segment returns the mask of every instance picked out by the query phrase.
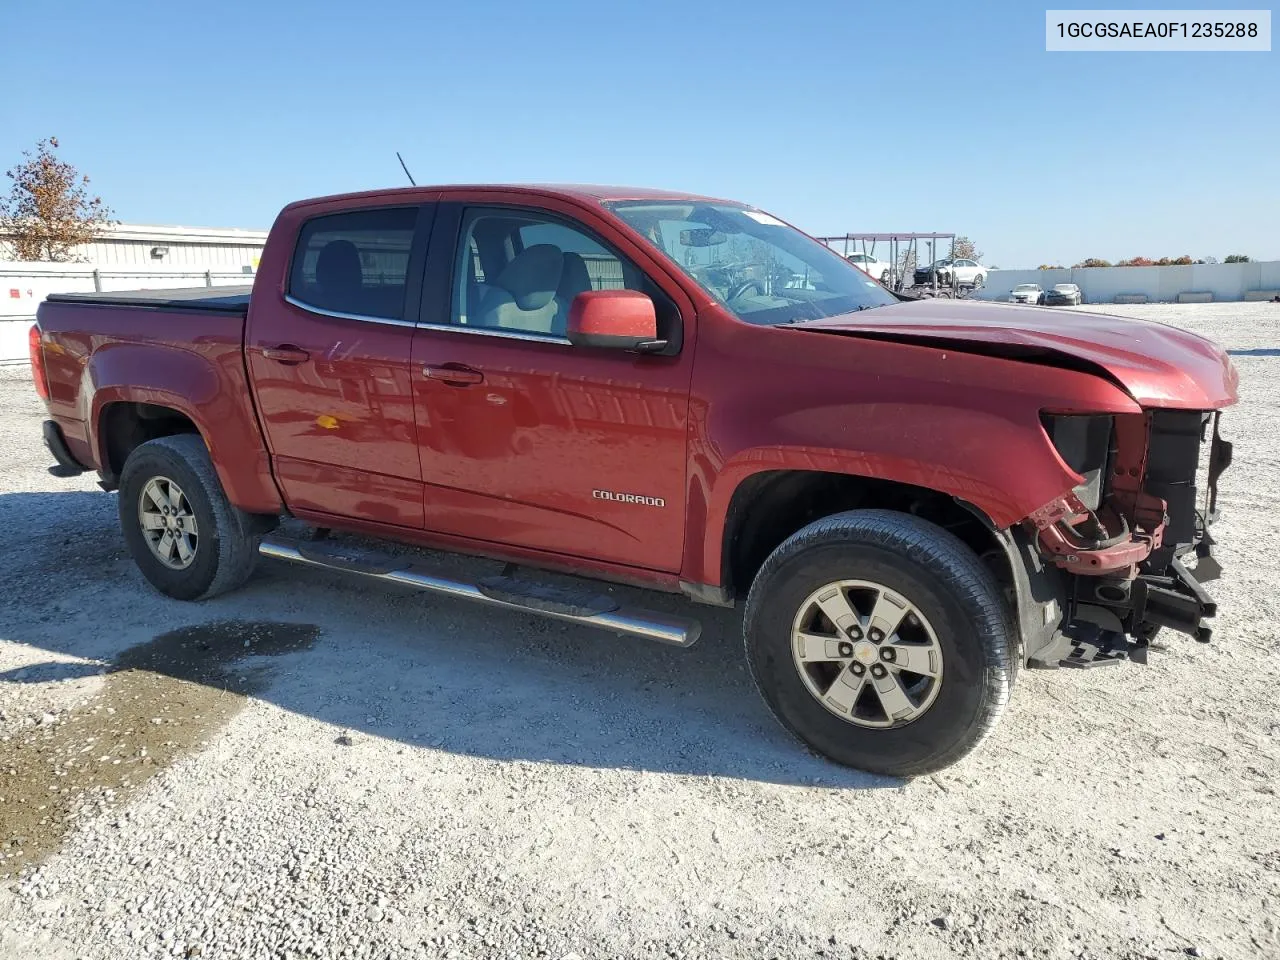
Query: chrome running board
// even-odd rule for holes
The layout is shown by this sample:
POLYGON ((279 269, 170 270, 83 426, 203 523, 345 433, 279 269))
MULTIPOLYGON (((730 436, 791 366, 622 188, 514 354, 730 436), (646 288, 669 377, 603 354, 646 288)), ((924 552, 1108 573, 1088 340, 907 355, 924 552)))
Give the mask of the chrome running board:
POLYGON ((258 545, 261 556, 355 574, 411 588, 571 622, 687 648, 699 638, 701 627, 697 621, 654 611, 622 607, 605 594, 500 576, 488 577, 473 583, 442 578, 398 557, 327 542, 301 542, 268 536, 258 545))

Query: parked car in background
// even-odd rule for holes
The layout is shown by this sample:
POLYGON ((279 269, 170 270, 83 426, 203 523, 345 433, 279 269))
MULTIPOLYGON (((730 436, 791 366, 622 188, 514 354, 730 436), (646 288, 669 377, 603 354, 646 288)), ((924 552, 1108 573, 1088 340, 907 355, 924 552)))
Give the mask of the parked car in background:
POLYGON ((1044 291, 1038 284, 1032 283, 1017 284, 1012 290, 1008 299, 1012 303, 1019 303, 1036 305, 1043 304, 1045 297, 1044 291))
POLYGON ((931 265, 915 269, 914 282, 918 285, 932 284, 934 273, 938 284, 950 286, 954 282, 957 286, 980 287, 986 283, 987 269, 972 259, 949 259, 937 260, 931 265))
POLYGON ((887 283, 893 278, 893 269, 892 264, 879 260, 872 255, 862 252, 853 252, 844 255, 846 259, 874 279, 882 283, 887 283))
POLYGON ((1070 283, 1057 284, 1046 293, 1042 302, 1046 305, 1064 305, 1077 306, 1082 303, 1082 294, 1078 285, 1070 283))

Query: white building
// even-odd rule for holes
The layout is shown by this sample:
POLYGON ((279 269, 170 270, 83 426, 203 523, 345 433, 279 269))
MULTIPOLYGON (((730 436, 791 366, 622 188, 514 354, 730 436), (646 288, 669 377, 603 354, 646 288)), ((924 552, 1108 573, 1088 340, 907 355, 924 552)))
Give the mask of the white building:
POLYGON ((267 235, 266 231, 219 228, 120 224, 106 232, 101 238, 83 248, 82 257, 102 269, 129 267, 170 267, 188 269, 242 271, 244 267, 256 268, 267 235))
MULTIPOLYGON (((266 240, 267 231, 220 228, 119 224, 105 231, 100 238, 78 249, 79 266, 108 270, 124 268, 169 268, 241 272, 246 267, 255 268, 266 240)), ((0 264, 11 260, 11 252, 0 235, 0 264)))

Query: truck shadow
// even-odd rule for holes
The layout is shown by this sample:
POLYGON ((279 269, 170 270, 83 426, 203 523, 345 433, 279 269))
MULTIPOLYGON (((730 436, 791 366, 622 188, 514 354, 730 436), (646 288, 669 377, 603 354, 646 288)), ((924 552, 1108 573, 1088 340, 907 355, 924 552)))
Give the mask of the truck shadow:
MULTIPOLYGON (((63 682, 94 674, 144 673, 258 699, 328 725, 305 728, 340 752, 373 737, 396 740, 408 747, 497 760, 617 768, 842 788, 896 788, 902 781, 843 769, 809 753, 770 718, 744 667, 738 612, 691 606, 684 599, 612 587, 621 601, 701 617, 704 635, 692 649, 671 648, 560 622, 360 582, 350 577, 263 560, 247 588, 199 605, 162 598, 146 584, 123 549, 115 517, 115 497, 96 492, 0 494, 0 519, 12 548, 0 576, 2 637, 56 654, 45 662, 0 672, 0 705, 6 684, 63 682)), ((489 562, 412 550, 448 576, 479 575, 494 568, 489 562)))

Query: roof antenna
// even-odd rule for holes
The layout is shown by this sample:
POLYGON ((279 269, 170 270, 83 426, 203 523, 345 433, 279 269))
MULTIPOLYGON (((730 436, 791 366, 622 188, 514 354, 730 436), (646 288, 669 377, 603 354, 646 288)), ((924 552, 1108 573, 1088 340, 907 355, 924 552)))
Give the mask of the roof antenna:
POLYGON ((410 180, 411 185, 416 186, 416 182, 410 173, 400 153, 397 150, 396 155, 406 176, 410 180))

